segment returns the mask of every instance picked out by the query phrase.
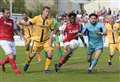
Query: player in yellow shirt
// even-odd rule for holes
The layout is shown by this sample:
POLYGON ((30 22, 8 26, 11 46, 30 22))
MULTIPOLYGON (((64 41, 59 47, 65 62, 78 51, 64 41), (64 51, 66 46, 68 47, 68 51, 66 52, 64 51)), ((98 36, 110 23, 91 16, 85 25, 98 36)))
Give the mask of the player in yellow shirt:
POLYGON ((42 11, 42 14, 34 17, 30 22, 30 25, 31 23, 34 27, 33 26, 33 31, 32 36, 34 37, 31 37, 31 46, 30 51, 31 51, 27 62, 24 67, 24 71, 26 72, 27 71, 32 60, 36 54, 36 53, 40 52, 44 49, 46 51, 47 55, 46 62, 45 61, 45 66, 44 70, 46 74, 47 73, 49 72, 48 68, 51 63, 52 57, 53 48, 51 46, 52 41, 51 38, 53 37, 51 37, 49 32, 54 28, 51 27, 52 21, 49 17, 48 18, 49 14, 50 8, 46 6, 45 6, 42 11))
POLYGON ((117 20, 113 27, 117 29, 116 32, 117 32, 118 44, 116 44, 116 50, 118 51, 119 55, 119 62, 120 60, 120 19, 118 20, 117 20))
POLYGON ((22 20, 18 21, 17 22, 17 27, 18 25, 20 27, 20 31, 23 36, 24 41, 25 45, 26 51, 29 51, 29 47, 30 39, 32 35, 32 25, 23 25, 20 23, 25 23, 29 21, 30 19, 28 15, 27 16, 27 12, 25 12, 24 11, 22 20))
POLYGON ((109 22, 105 24, 106 29, 107 33, 107 36, 109 48, 110 54, 109 52, 109 57, 108 64, 111 65, 112 65, 111 59, 112 61, 113 56, 115 53, 115 51, 119 51, 120 54, 120 41, 119 37, 120 29, 120 21, 113 24, 112 21, 112 17, 111 16, 107 16, 106 19, 106 20, 109 22))
MULTIPOLYGON (((32 34, 33 29, 33 25, 27 24, 29 25, 24 25, 21 23, 27 23, 31 20, 29 16, 28 17, 28 12, 25 12, 24 11, 23 16, 22 20, 18 21, 17 24, 20 28, 20 31, 22 32, 20 32, 23 36, 25 45, 26 51, 27 56, 29 56, 29 52, 30 48, 29 50, 30 47, 31 37, 33 37, 32 34)), ((42 59, 41 54, 42 53, 37 53, 37 59, 39 63, 42 59)))

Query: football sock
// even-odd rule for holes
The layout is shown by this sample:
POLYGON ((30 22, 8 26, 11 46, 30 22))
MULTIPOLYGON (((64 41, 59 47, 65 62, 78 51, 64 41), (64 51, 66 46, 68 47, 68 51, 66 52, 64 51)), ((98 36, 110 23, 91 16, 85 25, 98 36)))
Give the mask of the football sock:
POLYGON ((51 58, 47 58, 45 62, 45 66, 44 70, 48 70, 49 65, 51 64, 52 60, 51 58))
POLYGON ((35 56, 34 54, 33 56, 29 56, 27 62, 27 64, 30 64, 32 60, 35 56))
POLYGON ((15 60, 11 58, 9 58, 9 62, 11 66, 14 71, 18 68, 17 67, 15 60))
POLYGON ((91 61, 93 62, 92 63, 90 67, 88 68, 91 70, 95 67, 98 61, 99 60, 95 59, 91 61))
POLYGON ((60 58, 58 66, 61 67, 64 63, 68 62, 67 61, 71 56, 72 52, 68 52, 70 53, 67 53, 67 55, 60 58))

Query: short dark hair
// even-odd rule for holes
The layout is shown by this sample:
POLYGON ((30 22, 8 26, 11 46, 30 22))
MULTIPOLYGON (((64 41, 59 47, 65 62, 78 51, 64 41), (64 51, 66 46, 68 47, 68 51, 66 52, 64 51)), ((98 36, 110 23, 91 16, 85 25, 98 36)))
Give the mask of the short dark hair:
POLYGON ((70 12, 68 16, 70 17, 74 16, 72 17, 76 17, 76 14, 72 12, 71 13, 70 12))
POLYGON ((94 13, 92 13, 89 15, 89 19, 91 16, 96 16, 94 17, 98 18, 98 15, 94 13))
POLYGON ((26 10, 27 11, 23 11, 22 13, 28 15, 26 16, 32 17, 32 13, 30 11, 26 10))
POLYGON ((26 14, 28 15, 29 12, 28 11, 24 11, 21 13, 26 14))
POLYGON ((44 6, 42 10, 42 11, 46 9, 50 10, 50 7, 48 6, 44 6))
POLYGON ((10 10, 7 8, 3 8, 2 11, 3 14, 6 10, 10 10))

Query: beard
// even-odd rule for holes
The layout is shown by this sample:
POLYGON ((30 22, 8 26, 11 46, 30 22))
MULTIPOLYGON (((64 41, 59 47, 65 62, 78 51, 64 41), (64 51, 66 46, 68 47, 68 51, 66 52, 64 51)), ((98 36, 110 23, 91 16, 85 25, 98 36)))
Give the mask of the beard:
POLYGON ((96 25, 98 23, 96 22, 91 22, 92 25, 96 25))

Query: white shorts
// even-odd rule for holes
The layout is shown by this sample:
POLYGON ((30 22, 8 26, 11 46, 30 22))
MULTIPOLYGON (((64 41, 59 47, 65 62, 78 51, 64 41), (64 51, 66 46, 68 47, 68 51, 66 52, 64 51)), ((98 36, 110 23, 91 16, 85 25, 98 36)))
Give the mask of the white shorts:
POLYGON ((75 39, 71 40, 70 42, 66 42, 64 43, 64 47, 65 47, 69 46, 71 49, 75 49, 75 48, 79 47, 79 41, 75 39))
POLYGON ((15 43, 12 41, 0 40, 0 47, 2 48, 6 55, 13 54, 11 55, 16 55, 16 52, 15 43))

